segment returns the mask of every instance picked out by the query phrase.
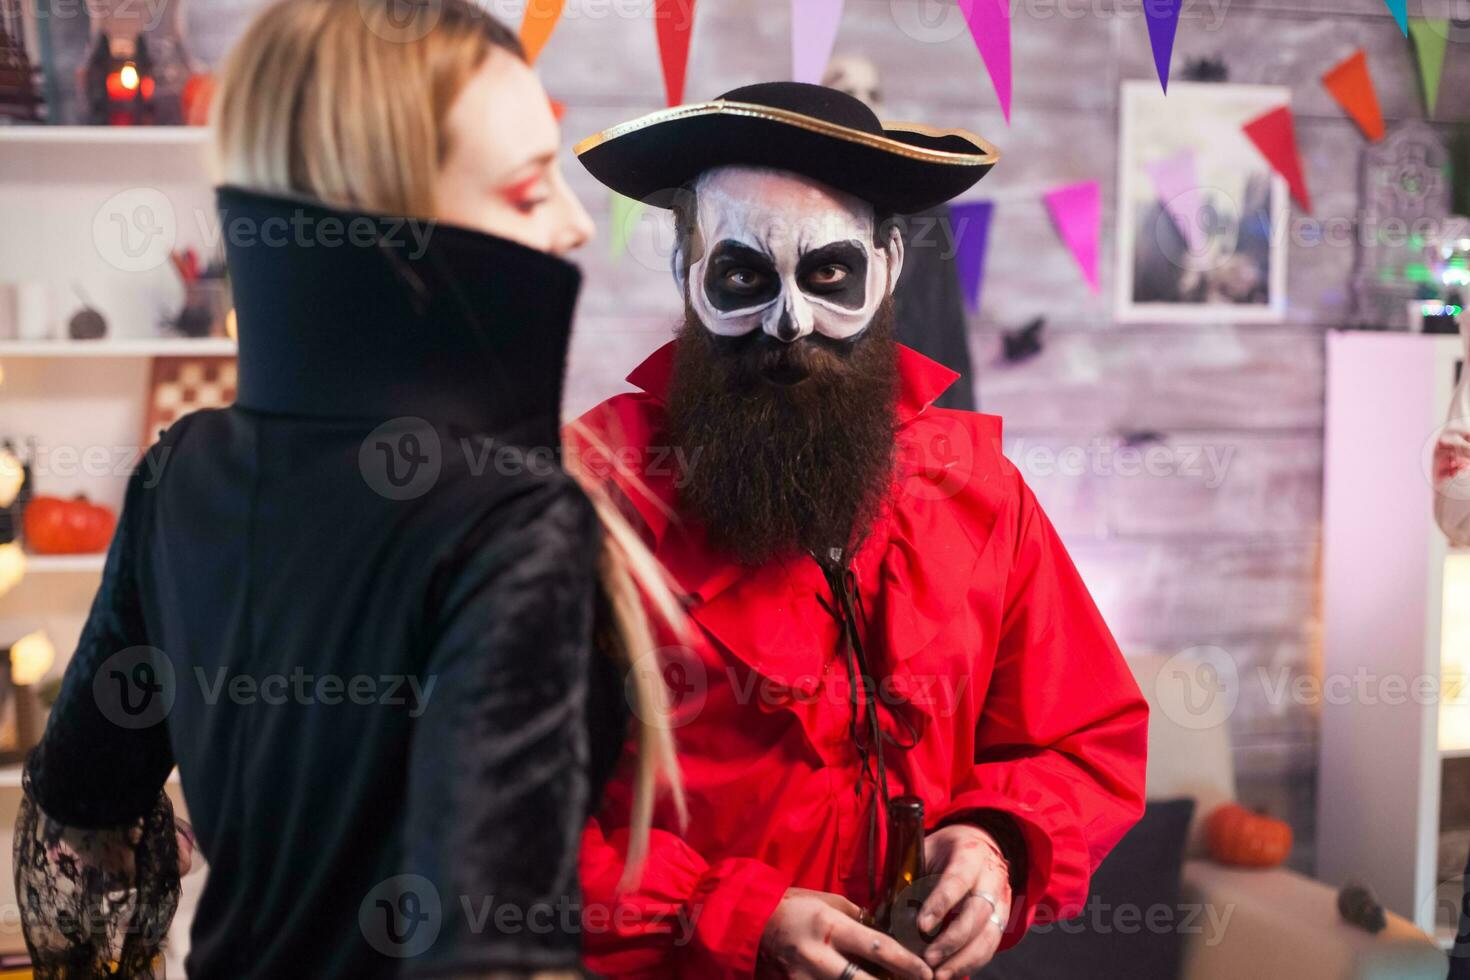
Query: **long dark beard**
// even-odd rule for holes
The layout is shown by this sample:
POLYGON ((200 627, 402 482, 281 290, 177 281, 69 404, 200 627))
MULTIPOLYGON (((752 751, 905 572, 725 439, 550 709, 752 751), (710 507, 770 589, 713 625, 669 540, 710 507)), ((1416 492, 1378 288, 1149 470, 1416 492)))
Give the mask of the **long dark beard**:
POLYGON ((855 341, 833 341, 814 334, 793 343, 781 342, 759 330, 735 339, 713 335, 689 309, 676 344, 674 369, 667 401, 669 437, 691 463, 679 494, 682 508, 705 525, 711 544, 743 564, 755 566, 784 555, 856 545, 877 516, 892 485, 896 456, 897 355, 891 302, 885 301, 869 326, 855 341), (805 373, 805 380, 787 386, 769 381, 805 373))

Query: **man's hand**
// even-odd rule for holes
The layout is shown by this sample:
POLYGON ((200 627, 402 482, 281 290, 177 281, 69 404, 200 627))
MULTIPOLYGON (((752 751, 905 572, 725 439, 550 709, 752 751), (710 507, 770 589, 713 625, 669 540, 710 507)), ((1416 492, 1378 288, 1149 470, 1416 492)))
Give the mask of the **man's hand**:
POLYGON ((925 838, 925 862, 931 876, 938 875, 934 889, 919 911, 917 926, 927 936, 944 923, 943 931, 925 948, 924 958, 935 971, 935 980, 950 980, 967 976, 990 961, 1000 942, 1012 901, 1008 865, 994 839, 982 829, 962 823, 939 828, 925 838))
MULTIPOLYGON (((860 910, 854 903, 839 895, 799 888, 789 888, 767 923, 761 941, 761 954, 777 964, 794 980, 837 980, 853 960, 865 960, 886 968, 893 976, 907 980, 931 980, 933 973, 925 963, 891 938, 858 922, 860 910)), ((861 970, 855 975, 858 980, 874 980, 870 973, 861 970)))

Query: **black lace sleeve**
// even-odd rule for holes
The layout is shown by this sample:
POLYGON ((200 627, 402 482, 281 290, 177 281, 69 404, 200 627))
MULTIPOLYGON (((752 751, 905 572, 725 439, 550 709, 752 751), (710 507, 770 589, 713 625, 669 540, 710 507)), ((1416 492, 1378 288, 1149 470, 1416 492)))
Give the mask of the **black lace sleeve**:
POLYGON ((162 791, 173 761, 166 722, 168 699, 150 679, 161 675, 163 652, 149 647, 141 605, 138 574, 149 501, 145 474, 159 471, 145 464, 133 475, 99 588, 42 739, 27 759, 14 845, 14 873, 22 925, 37 977, 150 977, 178 900, 178 848, 171 805, 162 791))
POLYGON ((69 980, 164 977, 161 949, 179 900, 178 845, 171 802, 162 792, 151 810, 131 825, 104 829, 78 829, 52 821, 35 802, 27 776, 25 793, 18 816, 13 849, 16 892, 24 933, 36 977, 69 980))

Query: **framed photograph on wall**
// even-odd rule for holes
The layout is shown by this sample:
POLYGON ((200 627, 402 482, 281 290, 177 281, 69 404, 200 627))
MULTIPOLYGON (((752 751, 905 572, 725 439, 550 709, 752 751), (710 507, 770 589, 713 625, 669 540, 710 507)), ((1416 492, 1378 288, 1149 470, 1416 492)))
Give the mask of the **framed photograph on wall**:
POLYGON ((1173 82, 1166 97, 1156 81, 1130 81, 1122 84, 1121 97, 1116 315, 1122 321, 1275 322, 1284 316, 1289 209, 1289 189, 1242 130, 1244 124, 1291 101, 1286 87, 1173 82))

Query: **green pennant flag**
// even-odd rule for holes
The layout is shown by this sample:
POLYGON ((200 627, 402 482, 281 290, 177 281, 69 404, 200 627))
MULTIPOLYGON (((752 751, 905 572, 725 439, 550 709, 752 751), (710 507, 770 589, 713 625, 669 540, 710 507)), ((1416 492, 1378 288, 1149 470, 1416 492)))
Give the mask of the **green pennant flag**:
POLYGON ((1432 117, 1435 111, 1446 51, 1450 23, 1444 19, 1413 18, 1409 23, 1409 30, 1417 55, 1424 90, 1428 116, 1432 117))
POLYGON ((610 214, 609 255, 614 260, 618 260, 626 253, 629 239, 640 218, 644 208, 643 202, 627 197, 616 192, 610 192, 609 209, 610 214))

